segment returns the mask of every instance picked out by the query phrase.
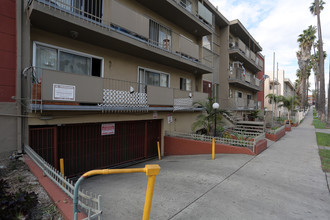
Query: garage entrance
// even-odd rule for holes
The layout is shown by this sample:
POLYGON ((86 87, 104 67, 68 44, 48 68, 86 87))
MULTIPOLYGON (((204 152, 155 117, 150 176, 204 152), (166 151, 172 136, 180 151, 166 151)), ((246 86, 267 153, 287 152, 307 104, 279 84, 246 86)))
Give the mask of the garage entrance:
POLYGON ((73 124, 57 126, 48 126, 30 127, 30 146, 42 157, 55 168, 59 169, 59 159, 64 158, 65 176, 72 176, 81 174, 89 170, 96 169, 107 168, 135 161, 151 158, 157 156, 157 141, 161 139, 161 120, 147 120, 145 121, 136 121, 114 122, 99 123, 79 124, 73 124))

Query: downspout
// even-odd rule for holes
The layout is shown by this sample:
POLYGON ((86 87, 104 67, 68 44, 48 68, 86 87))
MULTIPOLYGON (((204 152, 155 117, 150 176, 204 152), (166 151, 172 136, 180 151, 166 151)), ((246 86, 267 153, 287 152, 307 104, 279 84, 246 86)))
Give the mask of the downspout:
MULTIPOLYGON (((20 77, 21 81, 21 100, 19 100, 25 104, 25 106, 22 106, 22 114, 24 115, 28 115, 29 110, 27 106, 29 106, 30 95, 29 92, 29 84, 30 80, 28 75, 26 78, 22 75, 23 68, 24 69, 29 66, 31 66, 30 63, 30 22, 28 16, 27 0, 18 0, 20 1, 16 1, 21 3, 21 12, 20 10, 21 16, 21 67, 19 70, 20 77)), ((26 146, 29 144, 29 140, 28 135, 29 134, 28 119, 29 118, 25 117, 21 119, 22 121, 21 125, 22 127, 22 136, 21 134, 22 140, 22 146, 26 146)))
MULTIPOLYGON (((21 62, 22 58, 21 53, 21 46, 22 40, 21 35, 22 13, 22 2, 20 1, 16 1, 16 95, 15 93, 16 99, 15 97, 16 103, 16 113, 18 116, 21 115, 22 111, 21 98, 21 91, 22 93, 21 86, 21 62)), ((18 153, 22 153, 22 117, 16 117, 16 145, 18 153)))

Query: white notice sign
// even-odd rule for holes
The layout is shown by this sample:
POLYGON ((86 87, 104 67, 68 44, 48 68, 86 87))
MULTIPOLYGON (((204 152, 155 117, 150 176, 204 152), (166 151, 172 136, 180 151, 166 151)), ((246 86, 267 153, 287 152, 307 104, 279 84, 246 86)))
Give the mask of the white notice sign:
POLYGON ((115 123, 110 123, 108 124, 102 124, 101 131, 101 135, 111 135, 115 134, 115 123))
POLYGON ((53 100, 70 101, 75 101, 75 86, 73 85, 55 84, 53 84, 53 100))

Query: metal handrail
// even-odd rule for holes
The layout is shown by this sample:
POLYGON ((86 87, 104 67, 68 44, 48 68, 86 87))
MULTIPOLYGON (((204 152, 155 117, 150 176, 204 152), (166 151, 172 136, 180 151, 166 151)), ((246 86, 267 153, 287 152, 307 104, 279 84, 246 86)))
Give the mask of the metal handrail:
POLYGON ((160 168, 158 164, 154 164, 152 165, 145 165, 145 168, 140 168, 118 169, 111 169, 95 170, 89 171, 83 174, 78 180, 75 185, 73 203, 73 220, 77 220, 77 215, 78 211, 77 207, 78 203, 78 192, 79 186, 83 180, 89 177, 96 175, 120 174, 123 173, 145 173, 148 177, 148 181, 146 194, 145 205, 144 204, 143 220, 148 220, 150 216, 151 206, 153 194, 154 187, 155 183, 155 179, 158 174, 160 170, 160 168))

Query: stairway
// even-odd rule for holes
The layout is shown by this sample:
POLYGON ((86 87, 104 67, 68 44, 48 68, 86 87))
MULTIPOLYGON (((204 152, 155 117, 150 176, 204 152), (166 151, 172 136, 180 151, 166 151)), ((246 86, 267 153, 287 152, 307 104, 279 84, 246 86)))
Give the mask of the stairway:
POLYGON ((247 132, 250 133, 263 133, 265 128, 265 124, 264 122, 250 121, 237 121, 235 127, 233 130, 234 132, 241 133, 247 132))

